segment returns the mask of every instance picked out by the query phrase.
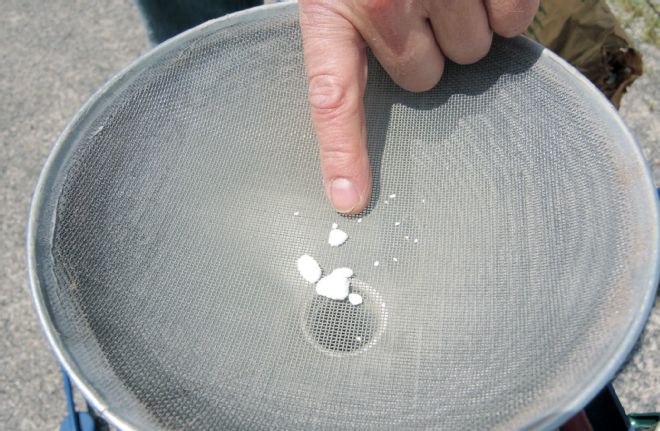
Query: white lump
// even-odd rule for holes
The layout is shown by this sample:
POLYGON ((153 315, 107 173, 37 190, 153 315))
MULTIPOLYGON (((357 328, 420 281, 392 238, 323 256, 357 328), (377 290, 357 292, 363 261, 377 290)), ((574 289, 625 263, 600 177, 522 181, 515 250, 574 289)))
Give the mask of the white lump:
POLYGON ((354 274, 352 269, 350 268, 345 267, 341 267, 332 271, 331 275, 336 275, 345 278, 349 278, 353 276, 354 274))
POLYGON ((356 293, 352 293, 348 295, 348 298, 349 302, 353 305, 358 305, 362 304, 363 301, 362 296, 356 293))
POLYGON ((345 267, 341 267, 334 270, 327 276, 318 281, 316 285, 316 293, 334 300, 344 300, 349 296, 350 282, 349 278, 353 276, 353 269, 345 267))
POLYGON ((316 293, 334 300, 344 300, 349 294, 350 283, 349 279, 336 274, 334 272, 329 275, 320 279, 316 285, 316 293))
POLYGON ((319 265, 315 259, 309 255, 305 254, 297 260, 297 266, 298 270, 303 278, 310 283, 314 283, 318 281, 321 277, 322 271, 319 265))
MULTIPOLYGON (((349 294, 350 290, 350 279, 354 274, 353 269, 346 267, 340 267, 335 269, 328 275, 322 277, 323 272, 317 261, 311 255, 306 254, 297 259, 297 267, 299 272, 304 279, 310 283, 315 284, 315 289, 317 294, 333 300, 342 301, 349 297, 349 302, 353 305, 358 305, 362 303, 362 296, 354 293, 349 294)), ((332 223, 332 228, 329 234, 328 242, 330 246, 337 247, 344 243, 349 237, 347 233, 339 229, 337 223, 332 223)), ((297 210, 294 215, 300 215, 297 210)), ((379 265, 376 261, 375 266, 379 265)))
POLYGON ((328 242, 330 246, 337 247, 343 244, 348 238, 348 234, 345 232, 335 227, 329 232, 328 242))
MULTIPOLYGON (((341 267, 334 270, 328 275, 321 279, 322 271, 319 265, 313 257, 306 254, 297 259, 297 267, 302 277, 307 281, 311 283, 316 283, 316 293, 334 300, 344 300, 349 296, 350 284, 350 279, 354 274, 352 269, 347 267, 341 267)), ((355 298, 349 301, 354 305, 355 298)), ((361 297, 359 303, 362 302, 361 297)))

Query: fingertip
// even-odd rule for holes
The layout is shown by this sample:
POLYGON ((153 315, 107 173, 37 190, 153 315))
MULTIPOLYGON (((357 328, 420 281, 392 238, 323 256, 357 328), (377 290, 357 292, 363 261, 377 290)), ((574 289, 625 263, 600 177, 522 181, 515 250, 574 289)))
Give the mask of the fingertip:
POLYGON ((354 183, 350 180, 346 178, 336 178, 331 181, 328 188, 328 193, 330 201, 335 210, 341 213, 347 214, 355 211, 361 200, 360 195, 354 183))
POLYGON ((341 177, 331 180, 326 187, 326 193, 333 207, 337 212, 348 215, 354 215, 360 213, 367 207, 371 194, 371 182, 361 185, 354 180, 348 178, 341 177))

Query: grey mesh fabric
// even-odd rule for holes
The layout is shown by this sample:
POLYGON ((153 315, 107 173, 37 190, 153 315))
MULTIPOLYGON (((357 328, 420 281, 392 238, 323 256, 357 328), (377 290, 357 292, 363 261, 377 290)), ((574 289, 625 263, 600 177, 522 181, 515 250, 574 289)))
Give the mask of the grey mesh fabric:
POLYGON ((102 90, 65 131, 43 175, 33 211, 33 286, 44 324, 55 351, 99 409, 121 427, 143 429, 473 429, 544 428, 566 414, 615 372, 639 332, 654 289, 657 241, 657 214, 654 190, 640 152, 614 112, 586 81, 530 41, 496 39, 490 56, 472 67, 449 64, 438 87, 416 95, 399 89, 372 58, 365 102, 375 185, 373 203, 360 218, 339 216, 324 198, 315 136, 308 110, 302 48, 295 6, 283 5, 253 11, 203 26, 152 52, 102 90), (343 265, 355 270, 352 289, 365 299, 359 307, 321 297, 298 273, 295 260, 305 253, 315 257, 326 273, 343 265), (334 249, 326 243, 330 227, 335 222, 350 235, 345 245, 334 249))

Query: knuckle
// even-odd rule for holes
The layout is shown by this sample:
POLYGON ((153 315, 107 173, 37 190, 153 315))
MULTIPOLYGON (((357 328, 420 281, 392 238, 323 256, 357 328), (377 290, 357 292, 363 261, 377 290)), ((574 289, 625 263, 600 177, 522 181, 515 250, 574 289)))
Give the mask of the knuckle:
POLYGON ((327 74, 310 75, 309 82, 309 99, 310 105, 314 113, 326 117, 332 117, 340 114, 346 107, 346 96, 347 92, 345 84, 335 75, 327 74))

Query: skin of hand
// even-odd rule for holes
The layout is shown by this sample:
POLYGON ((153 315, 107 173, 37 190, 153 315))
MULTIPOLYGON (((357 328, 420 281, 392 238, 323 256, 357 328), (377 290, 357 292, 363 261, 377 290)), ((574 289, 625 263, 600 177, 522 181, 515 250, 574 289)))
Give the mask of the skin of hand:
POLYGON ((367 78, 366 48, 369 47, 387 72, 400 87, 411 92, 422 92, 433 88, 441 79, 446 57, 457 64, 471 64, 484 57, 489 51, 494 33, 504 37, 513 37, 523 32, 531 21, 538 7, 539 0, 299 0, 299 10, 309 88, 309 99, 312 118, 319 142, 321 163, 326 194, 336 211, 347 214, 357 214, 365 209, 371 197, 372 180, 368 157, 363 99, 367 78))

